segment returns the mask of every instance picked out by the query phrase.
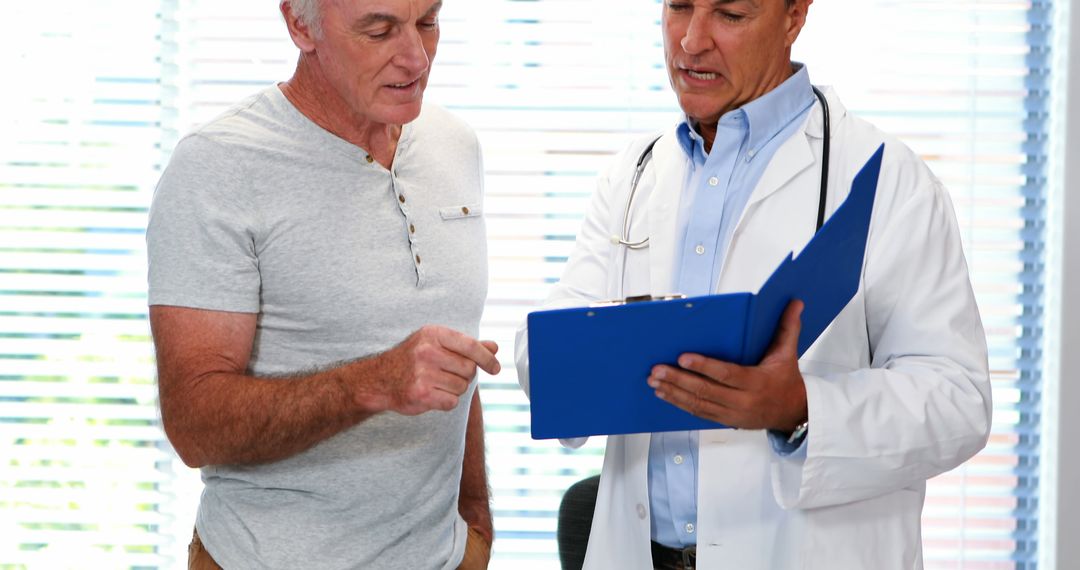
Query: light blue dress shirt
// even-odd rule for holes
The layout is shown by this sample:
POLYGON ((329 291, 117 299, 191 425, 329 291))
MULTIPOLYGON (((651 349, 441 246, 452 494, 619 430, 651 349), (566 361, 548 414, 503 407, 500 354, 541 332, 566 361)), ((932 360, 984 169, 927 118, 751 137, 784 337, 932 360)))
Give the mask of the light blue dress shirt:
MULTIPOLYGON (((796 72, 776 89, 738 109, 728 112, 720 118, 711 151, 706 154, 703 140, 687 119, 677 128, 678 142, 685 153, 688 166, 679 213, 677 235, 682 236, 677 269, 677 292, 691 296, 715 293, 734 230, 751 194, 778 148, 797 131, 816 100, 804 65, 795 63, 796 72)), ((653 434, 649 454, 649 484, 652 540, 676 548, 696 545, 697 499, 698 431, 653 434)), ((769 433, 777 453, 789 454, 800 450, 803 441, 790 444, 778 434, 769 433)))

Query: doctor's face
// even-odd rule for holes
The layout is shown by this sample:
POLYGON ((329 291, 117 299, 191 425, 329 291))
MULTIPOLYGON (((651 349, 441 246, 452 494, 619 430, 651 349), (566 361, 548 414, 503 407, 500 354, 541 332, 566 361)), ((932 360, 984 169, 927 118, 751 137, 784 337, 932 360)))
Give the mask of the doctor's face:
POLYGON ((792 46, 804 24, 810 0, 665 0, 662 17, 664 36, 665 57, 670 81, 684 112, 707 128, 714 127, 722 115, 756 99, 775 88, 791 75, 790 54, 792 46))

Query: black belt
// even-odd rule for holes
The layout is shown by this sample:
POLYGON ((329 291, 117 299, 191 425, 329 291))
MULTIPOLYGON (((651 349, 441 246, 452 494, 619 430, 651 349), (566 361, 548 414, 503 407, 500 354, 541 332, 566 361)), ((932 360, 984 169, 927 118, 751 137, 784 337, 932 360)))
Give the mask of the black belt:
POLYGON ((652 559, 654 568, 658 570, 694 570, 696 567, 696 546, 692 546, 680 549, 672 548, 663 545, 653 541, 651 544, 652 559))

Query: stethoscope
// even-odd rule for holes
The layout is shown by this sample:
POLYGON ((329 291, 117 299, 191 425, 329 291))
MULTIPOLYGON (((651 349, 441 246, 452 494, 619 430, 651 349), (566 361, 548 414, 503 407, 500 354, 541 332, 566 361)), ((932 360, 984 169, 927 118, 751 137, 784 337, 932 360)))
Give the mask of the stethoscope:
MULTIPOLYGON (((639 250, 649 247, 649 236, 639 241, 630 241, 630 218, 637 187, 647 165, 651 160, 653 148, 659 139, 659 137, 651 141, 638 158, 630 186, 630 191, 624 214, 624 220, 622 236, 612 235, 612 244, 625 246, 630 250, 639 250)), ((814 93, 821 105, 824 122, 823 134, 824 134, 819 202, 816 229, 820 230, 824 222, 828 180, 828 170, 831 140, 830 125, 830 112, 827 100, 822 92, 816 87, 812 87, 814 93)))

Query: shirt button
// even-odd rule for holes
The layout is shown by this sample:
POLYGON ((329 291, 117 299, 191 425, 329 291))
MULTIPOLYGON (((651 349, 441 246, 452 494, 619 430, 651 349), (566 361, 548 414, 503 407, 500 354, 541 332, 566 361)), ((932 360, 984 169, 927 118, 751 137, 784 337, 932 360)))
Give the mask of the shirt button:
POLYGON ((647 515, 646 507, 642 504, 638 504, 636 507, 637 513, 640 519, 644 520, 647 515))
POLYGON ((403 194, 400 194, 398 197, 400 203, 404 204, 406 201, 406 200, 403 194))
POLYGON ((365 157, 366 162, 369 163, 369 164, 374 162, 374 158, 369 154, 365 157))
POLYGON ((677 455, 674 456, 673 460, 676 465, 680 465, 683 464, 684 460, 683 456, 677 454, 677 455))
POLYGON ((461 209, 461 210, 464 215, 468 215, 470 212, 469 208, 465 206, 464 205, 461 209))
POLYGON ((416 263, 419 264, 421 263, 421 259, 419 255, 416 255, 415 258, 416 263))
POLYGON ((700 245, 697 245, 695 249, 695 253, 699 255, 703 255, 705 252, 705 248, 703 245, 699 244, 700 245))
POLYGON ((692 523, 687 523, 684 528, 687 533, 690 534, 694 533, 695 529, 694 524, 692 523))
POLYGON ((720 180, 716 177, 711 177, 708 181, 709 185, 714 187, 718 185, 719 181, 720 180))
POLYGON ((416 231, 415 225, 410 223, 409 228, 410 233, 415 233, 416 231))

